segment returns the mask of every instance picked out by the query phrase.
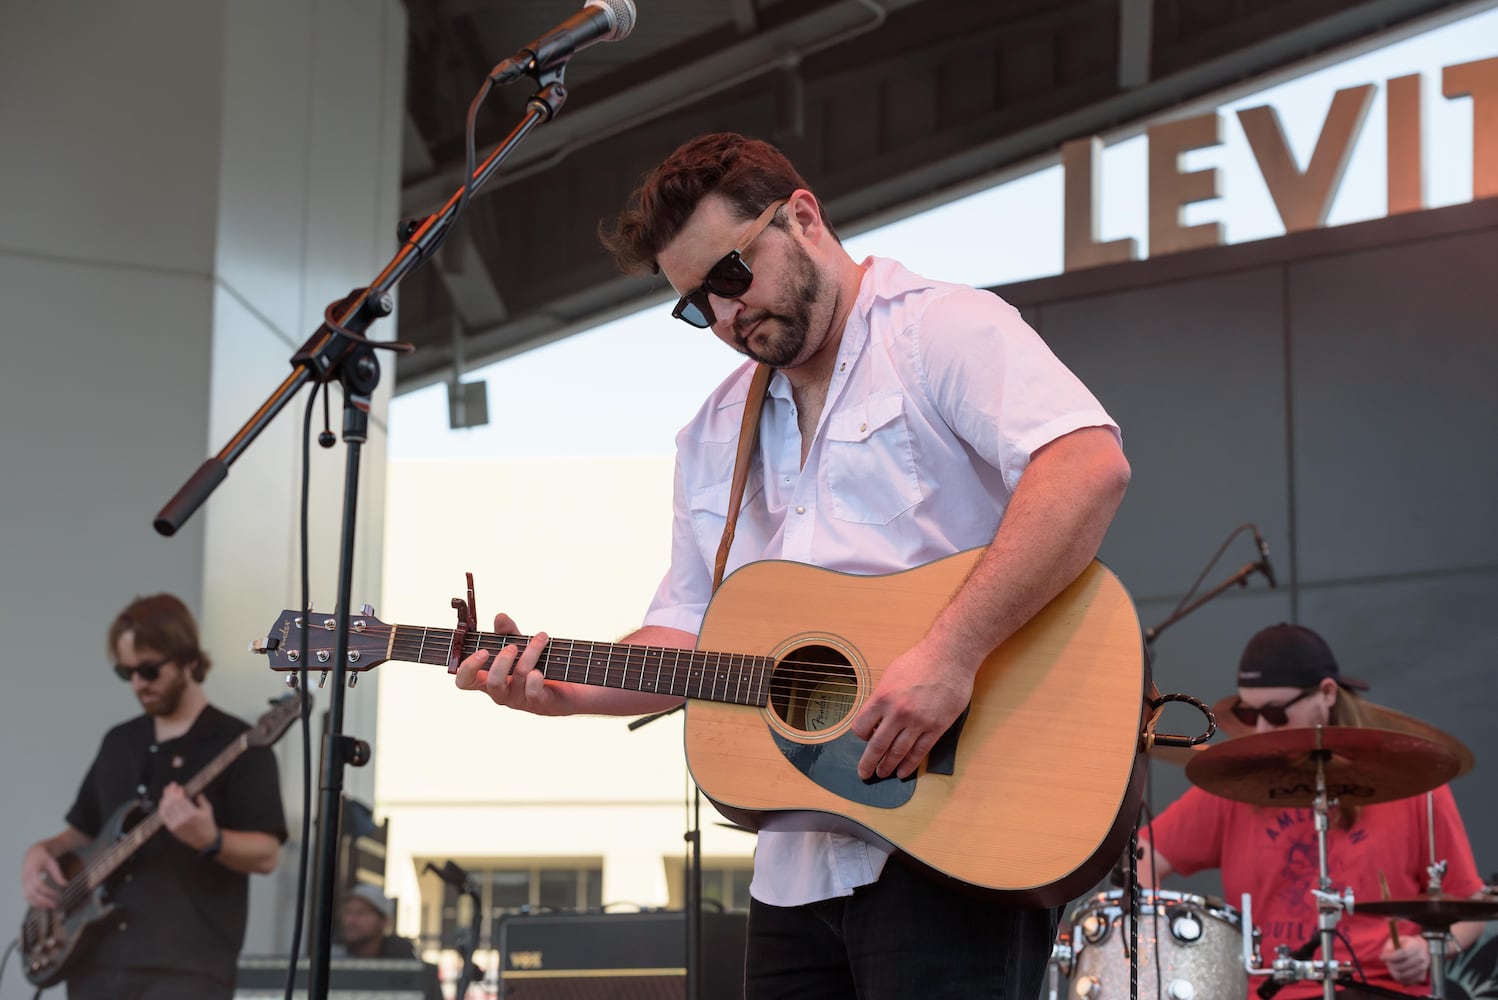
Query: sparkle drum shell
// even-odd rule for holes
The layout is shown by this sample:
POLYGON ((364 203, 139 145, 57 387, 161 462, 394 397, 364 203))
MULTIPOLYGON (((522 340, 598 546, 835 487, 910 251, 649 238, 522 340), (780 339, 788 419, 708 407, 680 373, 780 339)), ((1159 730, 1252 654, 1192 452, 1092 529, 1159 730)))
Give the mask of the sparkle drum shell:
MULTIPOLYGON (((1242 934, 1238 912, 1219 899, 1162 890, 1139 890, 1138 995, 1170 1000, 1239 1000, 1247 995, 1247 975, 1242 956, 1242 934)), ((1126 1000, 1130 996, 1128 898, 1124 890, 1119 889, 1097 895, 1072 913, 1070 996, 1075 1000, 1126 1000)))

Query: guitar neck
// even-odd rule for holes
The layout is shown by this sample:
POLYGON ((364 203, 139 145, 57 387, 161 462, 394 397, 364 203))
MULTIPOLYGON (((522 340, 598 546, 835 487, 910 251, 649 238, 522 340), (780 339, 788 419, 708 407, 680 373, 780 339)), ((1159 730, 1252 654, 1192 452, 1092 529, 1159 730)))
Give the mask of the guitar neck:
MULTIPOLYGON (((548 679, 626 690, 750 706, 767 704, 772 663, 769 658, 745 654, 550 638, 540 656, 538 667, 548 679)), ((448 665, 456 630, 448 629, 392 625, 387 658, 404 661, 448 665)), ((461 641, 459 660, 483 648, 494 653, 509 646, 523 653, 534 637, 470 631, 461 641)))
MULTIPOLYGON (((118 868, 164 826, 160 811, 153 810, 104 851, 100 852, 84 870, 77 875, 73 881, 81 889, 91 890, 105 882, 118 868)), ((250 746, 248 730, 237 737, 221 751, 184 786, 184 793, 190 798, 195 798, 250 746)))

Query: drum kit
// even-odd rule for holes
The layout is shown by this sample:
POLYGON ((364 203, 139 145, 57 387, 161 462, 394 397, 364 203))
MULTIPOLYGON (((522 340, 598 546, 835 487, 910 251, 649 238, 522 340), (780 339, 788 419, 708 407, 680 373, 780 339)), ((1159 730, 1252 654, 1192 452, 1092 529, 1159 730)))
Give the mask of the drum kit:
MULTIPOLYGON (((1433 828, 1427 894, 1409 899, 1354 900, 1350 886, 1338 892, 1328 875, 1327 817, 1340 800, 1362 806, 1425 794, 1471 769, 1474 756, 1460 741, 1413 717, 1365 702, 1365 726, 1297 728, 1254 733, 1240 726, 1233 740, 1190 751, 1168 751, 1160 757, 1184 764, 1190 782, 1219 797, 1262 806, 1309 808, 1313 812, 1320 877, 1311 892, 1316 901, 1318 938, 1294 953, 1284 944, 1266 966, 1261 956, 1248 893, 1243 896, 1241 912, 1214 897, 1139 888, 1137 946, 1138 995, 1176 1000, 1236 1000, 1246 996, 1249 976, 1267 976, 1259 996, 1271 996, 1282 984, 1317 981, 1326 1000, 1353 982, 1354 964, 1331 957, 1339 919, 1353 912, 1409 920, 1420 927, 1431 955, 1430 998, 1445 998, 1446 940, 1454 923, 1498 919, 1498 898, 1458 898, 1441 892, 1446 861, 1436 859, 1433 828)), ((1126 890, 1116 889, 1093 897, 1076 908, 1052 952, 1050 997, 1056 1000, 1058 974, 1068 976, 1074 1000, 1120 1000, 1130 995, 1130 899, 1126 890)))

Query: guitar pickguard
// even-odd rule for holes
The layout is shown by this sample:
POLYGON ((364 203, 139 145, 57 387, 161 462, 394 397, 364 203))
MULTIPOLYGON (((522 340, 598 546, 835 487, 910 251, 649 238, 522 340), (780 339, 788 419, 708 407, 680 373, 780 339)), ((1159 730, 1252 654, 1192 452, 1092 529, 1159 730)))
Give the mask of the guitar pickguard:
POLYGON ((820 787, 852 802, 876 808, 896 808, 908 802, 915 793, 916 776, 903 780, 893 777, 865 782, 857 775, 857 764, 867 744, 851 732, 846 732, 830 741, 808 744, 799 743, 772 731, 775 742, 790 764, 820 787))

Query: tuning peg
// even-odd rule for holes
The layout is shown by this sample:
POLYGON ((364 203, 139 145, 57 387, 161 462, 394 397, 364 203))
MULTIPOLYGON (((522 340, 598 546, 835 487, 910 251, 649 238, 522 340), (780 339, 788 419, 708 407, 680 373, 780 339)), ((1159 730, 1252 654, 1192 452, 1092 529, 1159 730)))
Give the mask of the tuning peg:
POLYGON ((360 614, 367 617, 372 617, 375 613, 374 605, 367 603, 361 605, 360 614))
POLYGON ((295 673, 286 674, 285 682, 287 687, 296 690, 299 686, 299 675, 295 673))
POLYGON ((329 672, 325 670, 320 673, 318 685, 319 690, 325 686, 329 673, 329 672))
POLYGON ((348 677, 347 685, 350 690, 356 687, 360 674, 356 673, 351 673, 348 677))

